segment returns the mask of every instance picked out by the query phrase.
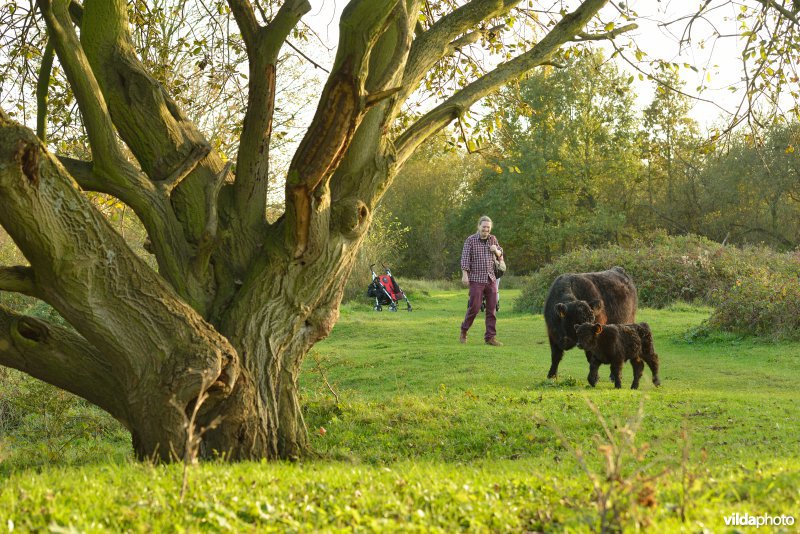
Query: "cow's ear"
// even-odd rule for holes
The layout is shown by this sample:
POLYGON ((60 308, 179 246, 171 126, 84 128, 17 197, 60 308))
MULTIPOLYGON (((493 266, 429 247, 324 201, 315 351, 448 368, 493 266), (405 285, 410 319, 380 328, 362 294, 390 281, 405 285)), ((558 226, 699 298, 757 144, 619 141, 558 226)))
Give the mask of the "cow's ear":
POLYGON ((595 335, 599 335, 603 330, 603 325, 601 324, 595 323, 594 325, 595 335))
POLYGON ((601 311, 602 305, 602 301, 598 299, 593 300, 588 302, 589 305, 592 309, 595 314, 599 313, 601 311))
POLYGON ((558 313, 559 317, 563 318, 566 316, 567 308, 565 304, 563 303, 558 303, 556 306, 556 312, 558 313))

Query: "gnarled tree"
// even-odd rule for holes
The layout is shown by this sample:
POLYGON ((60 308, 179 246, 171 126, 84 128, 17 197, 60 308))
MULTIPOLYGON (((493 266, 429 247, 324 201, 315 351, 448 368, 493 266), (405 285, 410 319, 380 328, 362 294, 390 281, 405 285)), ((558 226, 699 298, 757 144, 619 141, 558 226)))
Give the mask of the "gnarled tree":
MULTIPOLYGON (((272 224, 265 217, 278 52, 310 5, 304 0, 287 0, 270 16, 246 0, 228 0, 249 57, 249 93, 235 168, 225 162, 138 58, 131 41, 126 0, 86 0, 84 7, 68 0, 38 0, 38 10, 46 25, 48 38, 76 98, 91 149, 91 162, 51 154, 38 136, 0 111, 0 221, 31 265, 0 267, 0 290, 20 292, 48 302, 75 330, 0 309, 0 362, 81 396, 108 411, 131 431, 136 455, 170 460, 183 453, 189 414, 201 393, 208 392, 196 423, 207 428, 214 419, 220 423, 205 433, 202 454, 222 453, 231 459, 294 457, 305 451, 307 438, 298 398, 298 373, 305 354, 336 322, 343 286, 377 203, 399 169, 418 145, 459 117, 475 102, 552 58, 566 42, 586 38, 585 27, 608 0, 585 0, 549 18, 532 10, 519 13, 541 21, 540 37, 517 54, 443 96, 440 105, 397 126, 404 104, 441 60, 497 30, 496 21, 518 7, 519 0, 486 0, 430 2, 419 0, 352 0, 341 15, 338 51, 311 124, 295 153, 285 180, 285 214, 272 224), (136 256, 82 192, 95 191, 113 196, 134 210, 146 229, 158 271, 136 256)), ((606 38, 620 33, 605 25, 606 38)))

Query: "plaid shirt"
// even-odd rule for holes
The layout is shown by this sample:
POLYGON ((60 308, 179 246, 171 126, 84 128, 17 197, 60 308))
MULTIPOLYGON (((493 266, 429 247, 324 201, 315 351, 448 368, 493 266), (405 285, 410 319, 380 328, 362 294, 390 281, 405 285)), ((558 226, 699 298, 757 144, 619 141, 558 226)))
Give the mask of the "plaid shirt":
POLYGON ((468 271, 468 277, 470 282, 478 282, 483 283, 496 280, 494 273, 494 259, 496 255, 490 251, 491 245, 496 245, 500 251, 502 256, 502 251, 495 236, 490 234, 486 240, 481 240, 478 233, 469 236, 466 240, 462 251, 461 262, 461 267, 462 271, 468 271))

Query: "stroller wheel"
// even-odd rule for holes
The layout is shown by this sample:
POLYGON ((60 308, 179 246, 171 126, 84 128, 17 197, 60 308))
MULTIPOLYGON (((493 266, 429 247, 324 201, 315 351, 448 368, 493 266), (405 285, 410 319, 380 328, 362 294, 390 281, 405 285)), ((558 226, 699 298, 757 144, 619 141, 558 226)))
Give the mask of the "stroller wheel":
POLYGON ((391 305, 393 306, 390 306, 390 310, 391 312, 395 312, 397 311, 397 307, 395 305, 391 305))
POLYGON ((382 306, 380 305, 376 305, 374 308, 374 310, 379 312, 382 311, 382 306))
POLYGON ((412 311, 412 306, 409 304, 407 308, 407 311, 410 312, 412 311))

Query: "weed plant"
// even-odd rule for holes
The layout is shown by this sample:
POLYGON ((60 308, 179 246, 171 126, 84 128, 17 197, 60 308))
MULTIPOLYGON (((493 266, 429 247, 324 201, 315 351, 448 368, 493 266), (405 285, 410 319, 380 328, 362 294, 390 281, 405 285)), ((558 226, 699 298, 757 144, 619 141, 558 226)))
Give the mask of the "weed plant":
POLYGON ((44 466, 52 464, 70 465, 101 461, 130 456, 130 437, 120 424, 102 410, 71 394, 12 369, 0 367, 0 438, 3 454, 0 472, 36 466, 44 466))

